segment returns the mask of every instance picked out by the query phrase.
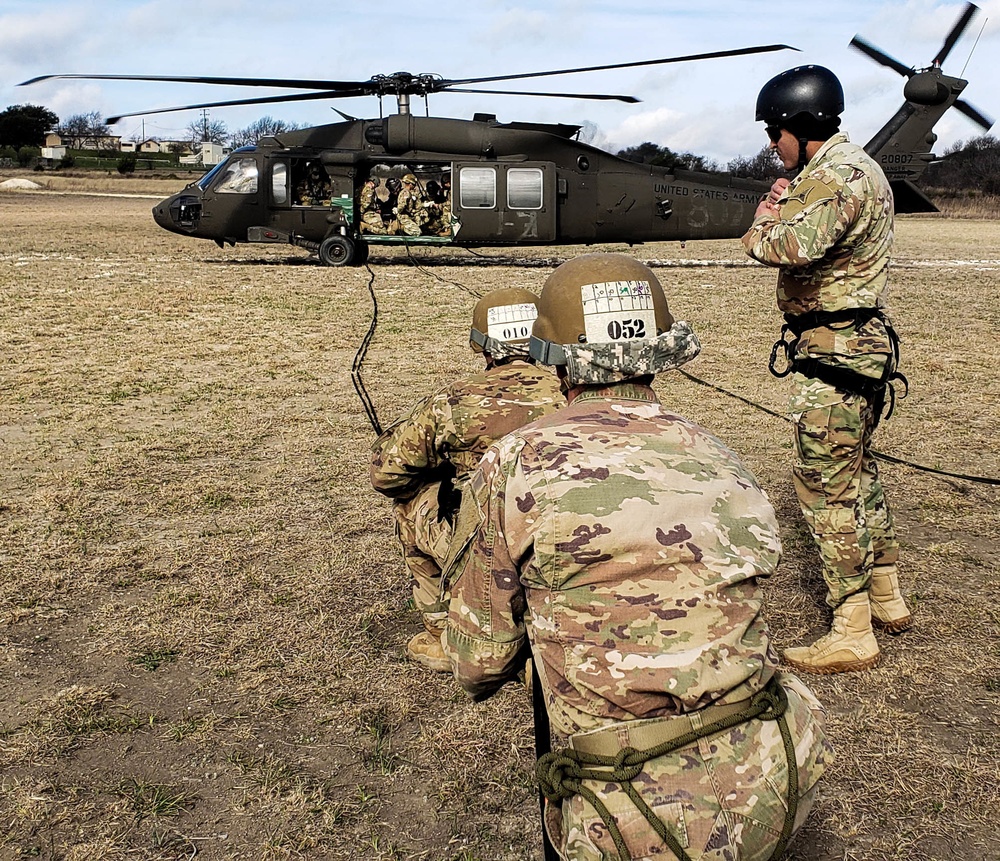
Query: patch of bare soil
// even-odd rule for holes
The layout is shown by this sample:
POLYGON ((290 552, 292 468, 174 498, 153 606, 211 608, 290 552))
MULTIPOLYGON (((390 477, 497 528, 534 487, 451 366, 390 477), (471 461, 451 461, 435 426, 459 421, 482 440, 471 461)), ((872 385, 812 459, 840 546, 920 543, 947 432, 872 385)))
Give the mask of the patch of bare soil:
MULTIPOLYGON (((374 252, 371 269, 328 269, 280 245, 221 249, 159 231, 144 200, 0 193, 0 849, 3 859, 407 859, 487 861, 541 858, 529 702, 518 686, 475 706, 453 684, 405 661, 403 647, 417 629, 386 503, 367 484, 368 449, 374 436, 351 383, 350 364, 371 321, 370 279, 379 303, 379 326, 363 372, 380 418, 387 424, 417 397, 476 366, 465 345, 474 294, 507 285, 539 290, 553 263, 581 249, 483 250, 492 262, 461 252, 374 252)), ((798 861, 995 860, 1000 682, 997 487, 885 463, 882 470, 904 547, 902 580, 918 624, 904 636, 880 638, 885 660, 872 672, 809 681, 826 705, 837 755, 809 820, 787 856, 798 861)), ((1000 394, 992 359, 1000 315, 1000 223, 902 218, 891 302, 912 392, 878 433, 875 446, 888 454, 948 471, 1000 477, 1000 394)), ((786 394, 764 365, 778 326, 771 273, 746 263, 736 241, 636 247, 636 256, 658 261, 673 313, 692 322, 705 347, 690 373, 780 414, 786 394)), ((817 564, 790 485, 790 431, 784 422, 678 373, 657 381, 662 400, 725 438, 756 472, 778 509, 786 549, 778 576, 766 586, 768 618, 779 648, 801 641, 828 624, 817 564)))

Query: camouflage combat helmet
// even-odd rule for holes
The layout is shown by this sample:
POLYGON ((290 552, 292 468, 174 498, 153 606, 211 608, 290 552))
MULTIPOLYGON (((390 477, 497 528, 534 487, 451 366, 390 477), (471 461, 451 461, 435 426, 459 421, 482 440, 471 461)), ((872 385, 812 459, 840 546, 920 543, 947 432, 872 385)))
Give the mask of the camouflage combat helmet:
POLYGON ((594 253, 575 258, 559 266, 547 279, 538 302, 538 317, 534 324, 529 345, 530 355, 543 364, 565 366, 568 384, 606 384, 675 368, 695 357, 701 347, 687 322, 673 320, 660 282, 647 266, 624 254, 594 253))
POLYGON ((767 82, 759 93, 756 105, 756 120, 787 128, 787 123, 802 114, 819 124, 837 119, 844 110, 844 91, 836 75, 827 68, 816 65, 807 65, 793 68, 779 74, 767 82))
POLYGON ((509 288, 492 291, 480 299, 474 307, 470 337, 470 345, 475 352, 487 352, 497 360, 518 356, 527 357, 528 342, 537 313, 538 298, 528 290, 517 288, 509 288))
POLYGON ((406 173, 402 178, 402 182, 417 185, 417 180, 414 174, 410 173, 406 173))

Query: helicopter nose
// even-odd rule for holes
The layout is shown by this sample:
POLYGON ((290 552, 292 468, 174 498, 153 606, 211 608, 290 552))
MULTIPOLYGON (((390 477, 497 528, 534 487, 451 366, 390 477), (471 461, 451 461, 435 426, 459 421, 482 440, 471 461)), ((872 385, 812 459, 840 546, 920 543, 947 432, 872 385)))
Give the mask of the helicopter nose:
POLYGON ((170 231, 189 235, 195 232, 200 221, 201 213, 201 202, 199 198, 188 193, 179 193, 168 198, 153 207, 152 212, 155 222, 163 228, 170 231))

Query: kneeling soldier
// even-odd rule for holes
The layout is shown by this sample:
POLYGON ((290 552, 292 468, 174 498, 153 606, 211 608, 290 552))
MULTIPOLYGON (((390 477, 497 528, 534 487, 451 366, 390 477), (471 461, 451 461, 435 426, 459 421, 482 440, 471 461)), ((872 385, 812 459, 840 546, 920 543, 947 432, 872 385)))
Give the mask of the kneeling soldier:
POLYGON ((469 345, 486 359, 484 372, 458 380, 417 403, 408 414, 383 433, 374 444, 370 473, 373 488, 394 500, 393 511, 405 563, 413 582, 413 599, 427 629, 410 640, 407 651, 410 658, 436 671, 451 672, 440 642, 447 616, 447 594, 442 595, 441 570, 452 536, 452 520, 467 480, 489 445, 520 426, 560 407, 564 402, 554 377, 527 357, 527 342, 536 313, 537 296, 522 288, 493 291, 478 302, 474 309, 469 345))
POLYGON ((688 324, 673 319, 653 271, 623 254, 591 254, 571 260, 555 270, 542 291, 529 351, 539 362, 555 366, 569 405, 512 433, 489 449, 469 482, 458 521, 470 534, 463 547, 457 536, 445 572, 452 589, 445 645, 459 683, 477 700, 490 696, 534 659, 552 724, 569 738, 569 747, 540 759, 538 773, 547 800, 546 825, 553 844, 566 859, 701 858, 765 859, 779 855, 809 811, 817 781, 831 757, 819 702, 794 675, 780 673, 764 619, 758 578, 773 573, 781 551, 774 511, 755 479, 731 450, 704 429, 662 408, 651 387, 653 376, 692 359, 701 347, 688 324))

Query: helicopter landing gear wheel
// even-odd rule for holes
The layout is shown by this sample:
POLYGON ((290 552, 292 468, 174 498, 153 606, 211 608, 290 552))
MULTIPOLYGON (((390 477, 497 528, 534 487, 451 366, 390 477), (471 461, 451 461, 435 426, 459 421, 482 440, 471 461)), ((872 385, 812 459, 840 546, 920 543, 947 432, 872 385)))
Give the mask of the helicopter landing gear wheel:
POLYGON ((321 262, 327 266, 344 266, 350 264, 354 258, 355 252, 355 246, 351 240, 343 236, 335 234, 325 238, 319 246, 318 255, 321 262))

